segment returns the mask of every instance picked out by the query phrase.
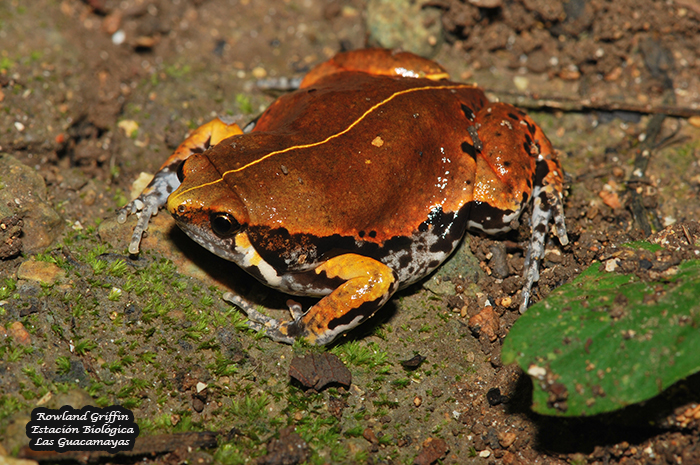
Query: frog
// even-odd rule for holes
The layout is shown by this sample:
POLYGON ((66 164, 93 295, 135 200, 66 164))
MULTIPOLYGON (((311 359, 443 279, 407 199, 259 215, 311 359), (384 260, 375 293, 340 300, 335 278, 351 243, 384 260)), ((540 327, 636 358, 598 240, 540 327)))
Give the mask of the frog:
POLYGON ((308 296, 320 299, 308 308, 289 300, 290 318, 271 318, 240 296, 227 292, 223 297, 246 312, 249 326, 276 341, 290 344, 299 338, 310 344, 326 345, 371 318, 396 292, 427 277, 451 255, 467 232, 495 236, 512 230, 525 207, 530 209, 530 237, 524 261, 520 311, 527 309, 534 283, 539 280, 539 261, 543 257, 548 227, 563 247, 568 243, 564 212, 564 175, 557 152, 541 128, 525 113, 511 104, 490 101, 477 85, 452 81, 443 66, 408 52, 383 49, 364 49, 340 53, 309 71, 296 90, 280 96, 261 115, 244 127, 217 117, 194 131, 166 160, 142 194, 118 213, 122 223, 130 213, 139 215, 128 250, 135 255, 150 217, 165 206, 181 229, 205 249, 238 265, 265 285, 292 296, 308 296))

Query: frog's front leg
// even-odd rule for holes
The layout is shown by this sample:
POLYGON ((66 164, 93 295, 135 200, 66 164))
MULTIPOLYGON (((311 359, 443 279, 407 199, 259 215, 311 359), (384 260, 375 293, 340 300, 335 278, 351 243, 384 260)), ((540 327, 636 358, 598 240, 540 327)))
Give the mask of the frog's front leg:
POLYGON ((340 279, 344 282, 303 314, 298 307, 290 305, 293 321, 277 320, 261 314, 240 298, 230 293, 224 294, 224 299, 233 303, 246 312, 250 320, 248 324, 252 329, 264 331, 267 336, 276 341, 290 344, 297 338, 302 338, 311 344, 322 345, 328 344, 338 336, 350 330, 369 318, 381 307, 385 304, 398 288, 398 279, 396 273, 384 264, 372 258, 355 254, 345 254, 329 259, 314 270, 317 275, 324 274, 329 280, 340 279))
POLYGON ((201 153, 210 147, 231 136, 243 133, 237 124, 233 123, 229 124, 217 118, 196 129, 174 152, 164 163, 148 185, 137 198, 118 211, 118 223, 124 223, 128 215, 138 213, 139 219, 134 229, 129 246, 129 253, 137 255, 143 233, 147 228, 150 218, 157 214, 158 210, 165 205, 169 196, 180 184, 177 173, 178 169, 185 160, 195 153, 201 153))

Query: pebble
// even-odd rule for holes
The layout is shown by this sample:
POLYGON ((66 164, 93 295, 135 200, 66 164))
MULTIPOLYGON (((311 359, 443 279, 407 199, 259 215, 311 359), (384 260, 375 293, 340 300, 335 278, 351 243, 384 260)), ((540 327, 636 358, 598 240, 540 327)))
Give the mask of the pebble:
POLYGON ((26 280, 37 281, 48 285, 52 284, 65 276, 65 272, 60 268, 54 264, 49 262, 37 261, 32 258, 22 263, 17 271, 17 278, 26 280))
POLYGON ((112 36, 112 41, 114 45, 120 45, 124 42, 126 38, 126 33, 122 30, 117 30, 112 36))
POLYGON ((267 72, 264 68, 260 67, 255 67, 252 71, 252 75, 257 79, 262 79, 266 77, 267 76, 267 72))
POLYGON ((14 321, 8 328, 8 334, 12 337, 14 341, 22 345, 27 346, 31 343, 31 336, 22 323, 18 321, 14 321))
POLYGON ((506 433, 502 433, 498 434, 498 440, 499 444, 504 448, 502 449, 506 449, 512 445, 518 436, 515 433, 511 432, 504 432, 506 433))

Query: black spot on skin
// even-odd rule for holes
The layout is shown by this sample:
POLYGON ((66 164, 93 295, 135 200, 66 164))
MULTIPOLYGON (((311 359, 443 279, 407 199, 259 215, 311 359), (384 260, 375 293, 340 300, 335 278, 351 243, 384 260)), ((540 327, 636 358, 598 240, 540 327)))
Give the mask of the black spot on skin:
MULTIPOLYGON (((524 152, 529 154, 530 150, 531 143, 530 145, 528 142, 524 142, 523 145, 524 152)), ((527 136, 528 138, 530 137, 528 136, 527 136)))
POLYGON ((309 93, 309 94, 317 91, 317 89, 315 88, 310 88, 312 89, 308 89, 307 93, 309 93))
POLYGON ((364 302, 358 307, 350 310, 342 316, 334 318, 328 322, 328 328, 332 331, 339 326, 348 325, 359 316, 361 316, 360 324, 370 318, 379 308, 378 302, 381 299, 377 299, 377 301, 364 302))
POLYGON ((377 232, 373 230, 369 232, 369 237, 374 238, 376 237, 377 233, 377 232))
POLYGON ((502 210, 492 206, 485 202, 473 201, 471 206, 470 219, 473 221, 482 225, 484 229, 504 229, 507 225, 503 220, 504 217, 513 213, 513 210, 502 210))
POLYGON ((539 195, 539 197, 542 201, 540 207, 541 211, 547 212, 551 211, 551 210, 553 206, 549 200, 544 192, 539 195))
POLYGON ((432 253, 436 253, 441 252, 446 253, 450 251, 452 249, 451 244, 449 244, 443 241, 439 241, 430 246, 430 252, 432 253))
POLYGON ((429 262, 428 267, 429 269, 433 269, 440 265, 440 261, 436 260, 433 260, 429 262))
POLYGON ((465 153, 469 155, 472 159, 476 161, 477 152, 474 146, 465 141, 466 142, 462 142, 461 146, 461 150, 465 153))
POLYGON ((471 185, 472 183, 472 181, 471 180, 467 180, 466 183, 466 185, 471 185))
POLYGON ((527 202, 528 198, 529 197, 527 192, 523 192, 522 195, 522 202, 523 204, 527 202))
POLYGON ((362 230, 358 232, 358 236, 361 238, 363 238, 365 235, 365 231, 362 230))
POLYGON ((506 115, 513 120, 518 120, 519 118, 519 116, 511 112, 510 112, 506 115))
POLYGON ((531 135, 535 136, 536 129, 535 125, 528 122, 526 122, 528 129, 531 135))
POLYGON ((465 116, 468 120, 473 121, 475 117, 475 115, 471 109, 466 105, 465 104, 461 104, 461 108, 465 116))
POLYGON ((496 131, 495 136, 500 138, 501 136, 502 138, 502 133, 500 131, 496 131))
POLYGON ((302 329, 299 324, 299 322, 293 321, 294 322, 289 322, 289 323, 286 329, 287 333, 287 337, 288 336, 292 338, 296 338, 300 336, 307 336, 306 331, 302 331, 302 329))
POLYGON ((541 223, 536 226, 535 225, 534 231, 539 233, 541 234, 545 234, 546 232, 546 225, 543 223, 541 223))
POLYGON ((399 264, 401 268, 404 268, 408 266, 411 262, 412 258, 411 254, 404 254, 399 260, 399 264))
POLYGON ((527 179, 526 180, 526 184, 531 190, 532 186, 532 182, 529 178, 527 179))
POLYGON ((535 184, 540 186, 543 184, 543 180, 549 172, 549 168, 546 162, 542 161, 542 162, 537 163, 536 167, 535 180, 535 184))
POLYGON ((504 161, 503 164, 503 166, 507 168, 511 166, 511 162, 507 161, 504 161))

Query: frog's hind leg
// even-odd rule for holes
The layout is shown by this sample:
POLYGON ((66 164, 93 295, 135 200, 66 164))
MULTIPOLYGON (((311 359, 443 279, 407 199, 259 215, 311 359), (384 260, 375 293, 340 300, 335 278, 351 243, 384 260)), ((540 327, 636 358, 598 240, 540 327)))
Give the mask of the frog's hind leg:
POLYGON ((344 282, 303 314, 298 306, 290 305, 293 321, 277 320, 262 314, 240 298, 230 293, 224 294, 224 299, 234 303, 248 314, 250 328, 264 331, 267 336, 276 341, 290 344, 297 338, 302 338, 311 344, 322 345, 328 344, 338 336, 354 328, 369 318, 388 301, 398 288, 398 277, 389 267, 374 259, 356 254, 345 254, 329 259, 314 270, 317 275, 325 274, 325 278, 332 280, 339 279, 344 282))
POLYGON ((138 254, 143 233, 147 228, 150 218, 157 214, 158 210, 165 205, 169 196, 180 184, 177 173, 178 169, 185 160, 194 153, 199 153, 227 138, 242 133, 238 125, 234 123, 229 124, 217 118, 196 129, 174 152, 164 163, 148 185, 137 198, 118 211, 118 223, 124 223, 129 214, 139 214, 139 219, 134 229, 129 246, 129 253, 138 254))
POLYGON ((522 291, 522 301, 519 312, 524 313, 527 309, 532 287, 535 282, 539 280, 539 260, 544 257, 545 245, 545 238, 549 223, 553 220, 557 237, 563 246, 569 243, 564 220, 565 220, 562 196, 563 184, 562 170, 554 154, 542 154, 538 160, 537 167, 537 176, 533 189, 533 204, 530 224, 531 228, 531 237, 524 264, 523 277, 525 282, 522 291))

